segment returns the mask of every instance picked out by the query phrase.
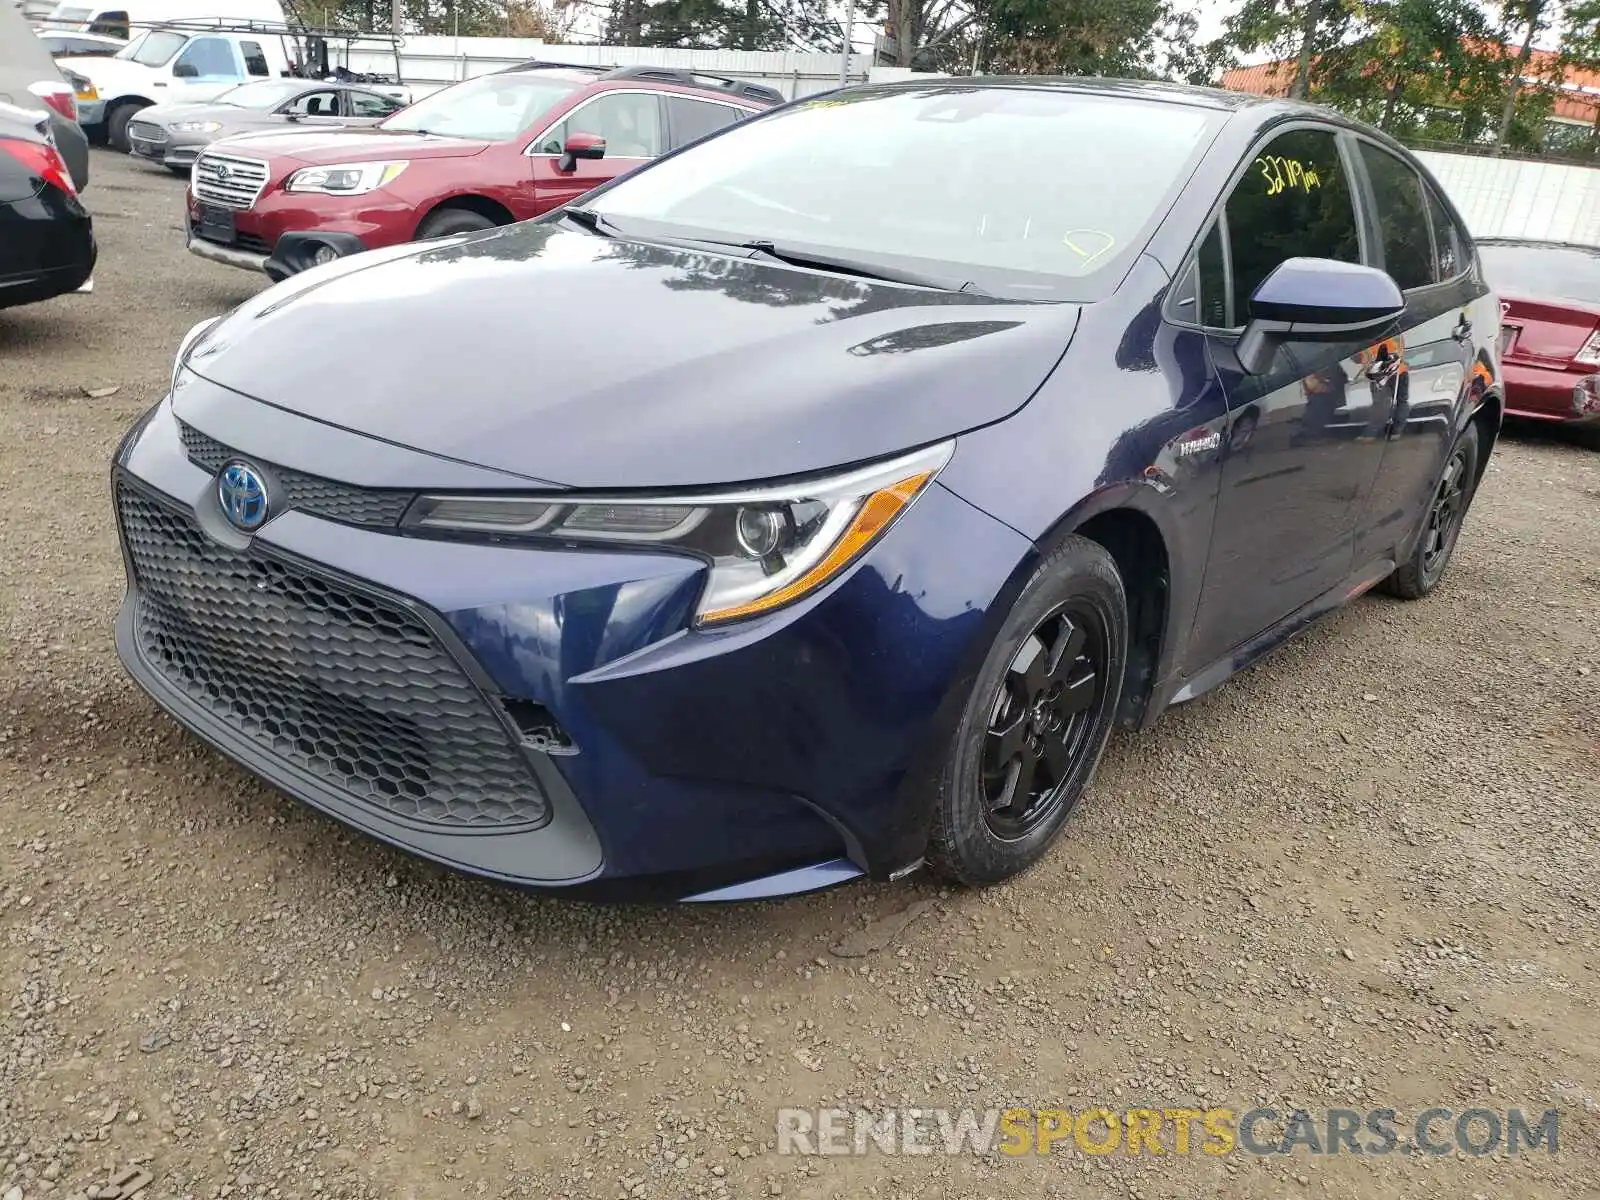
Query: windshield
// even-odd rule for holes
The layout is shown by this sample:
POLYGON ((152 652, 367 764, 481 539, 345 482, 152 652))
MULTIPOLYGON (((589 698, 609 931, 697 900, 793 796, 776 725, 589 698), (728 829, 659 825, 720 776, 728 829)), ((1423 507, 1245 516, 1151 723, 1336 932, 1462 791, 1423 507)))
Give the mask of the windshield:
POLYGON ((501 141, 512 139, 530 128, 550 108, 580 86, 580 81, 545 75, 513 74, 484 76, 445 89, 424 98, 379 124, 378 128, 398 132, 416 132, 476 140, 501 141))
POLYGON ((244 84, 229 89, 216 97, 215 103, 255 110, 271 110, 307 89, 305 81, 263 81, 244 84))
POLYGON ((703 144, 625 178, 592 204, 622 232, 732 241, 768 240, 781 250, 821 254, 957 278, 993 294, 1022 298, 1086 299, 1114 283, 1172 200, 1221 119, 1202 107, 1055 90, 939 85, 913 90, 871 91, 831 96, 731 127, 703 144))
POLYGON ((148 31, 138 37, 115 55, 117 59, 130 60, 145 66, 156 67, 163 66, 174 57, 187 41, 186 35, 168 31, 148 31))
POLYGON ((1600 303, 1600 248, 1497 244, 1479 242, 1479 251, 1489 283, 1497 289, 1505 289, 1532 297, 1568 299, 1593 304, 1600 303))

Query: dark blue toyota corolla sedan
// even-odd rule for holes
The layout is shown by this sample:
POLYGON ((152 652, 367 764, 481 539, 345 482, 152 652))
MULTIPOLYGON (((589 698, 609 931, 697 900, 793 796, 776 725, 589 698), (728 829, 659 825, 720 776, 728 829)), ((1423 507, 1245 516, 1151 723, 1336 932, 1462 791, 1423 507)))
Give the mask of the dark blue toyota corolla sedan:
POLYGON ((116 638, 126 668, 174 717, 267 782, 386 842, 484 876, 581 895, 730 899, 804 891, 859 875, 895 879, 925 863, 962 884, 1003 880, 1042 857, 1085 792, 1112 726, 1144 727, 1370 586, 1418 599, 1439 583, 1500 427, 1499 316, 1460 218, 1429 175, 1392 140, 1314 107, 1160 86, 1035 79, 967 79, 847 90, 783 107, 667 156, 534 223, 360 256, 303 273, 188 335, 166 396, 117 450, 112 483, 130 587, 116 638))

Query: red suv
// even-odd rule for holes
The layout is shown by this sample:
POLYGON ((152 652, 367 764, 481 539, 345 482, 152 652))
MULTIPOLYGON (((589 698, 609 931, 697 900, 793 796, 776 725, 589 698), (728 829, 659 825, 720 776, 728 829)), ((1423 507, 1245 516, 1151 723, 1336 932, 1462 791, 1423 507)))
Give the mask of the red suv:
POLYGON ((194 163, 187 199, 188 249, 202 257, 281 278, 354 252, 483 229, 531 218, 565 204, 643 162, 782 102, 776 89, 742 81, 655 67, 611 68, 529 63, 450 86, 368 128, 241 135, 212 143, 194 163))

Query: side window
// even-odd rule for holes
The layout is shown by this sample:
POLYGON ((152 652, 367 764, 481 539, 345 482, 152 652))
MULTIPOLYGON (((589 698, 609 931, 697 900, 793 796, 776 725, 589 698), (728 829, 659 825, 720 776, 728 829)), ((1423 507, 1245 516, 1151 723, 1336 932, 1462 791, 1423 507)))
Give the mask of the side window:
POLYGON ((1225 256, 1220 222, 1213 224, 1200 246, 1196 256, 1196 311, 1198 323, 1209 328, 1232 328, 1235 322, 1230 315, 1225 256))
POLYGON ((1288 258, 1306 256, 1360 263, 1360 246, 1351 192, 1334 133, 1323 130, 1301 129, 1279 135, 1260 150, 1229 197, 1225 208, 1233 282, 1231 324, 1244 324, 1248 318, 1248 299, 1273 270, 1288 258))
POLYGON ((1471 260, 1469 239, 1447 210, 1437 193, 1431 186, 1427 186, 1426 191, 1436 250, 1436 278, 1441 282, 1455 278, 1467 269, 1471 260))
POLYGON ((350 115, 363 118, 382 117, 399 110, 405 106, 397 99, 379 94, 353 90, 347 93, 351 108, 350 115))
POLYGON ((675 145, 680 146, 732 124, 747 114, 729 105, 697 100, 678 96, 670 96, 666 99, 673 128, 675 145))
POLYGON ((174 62, 174 76, 179 74, 179 68, 189 68, 181 73, 190 77, 238 77, 238 68, 234 57, 233 46, 226 39, 211 37, 203 37, 192 40, 174 62))
POLYGON ((130 23, 128 11, 104 11, 96 15, 90 25, 88 32, 126 39, 130 37, 130 23))
POLYGON ((1421 178, 1415 170, 1393 155, 1367 142, 1360 142, 1360 151, 1371 185, 1380 229, 1384 268, 1404 291, 1434 283, 1434 258, 1421 178))
POLYGON ((244 60, 247 74, 254 77, 266 77, 270 75, 270 69, 264 52, 260 43, 253 41, 241 41, 240 46, 244 60))
POLYGON ((324 90, 305 93, 295 98, 283 111, 296 116, 323 117, 338 116, 338 94, 332 90, 324 90))
POLYGON ((606 139, 606 158, 650 158, 662 153, 661 127, 657 94, 652 93, 608 93, 588 102, 540 140, 537 153, 560 154, 568 137, 574 133, 591 134, 606 139))

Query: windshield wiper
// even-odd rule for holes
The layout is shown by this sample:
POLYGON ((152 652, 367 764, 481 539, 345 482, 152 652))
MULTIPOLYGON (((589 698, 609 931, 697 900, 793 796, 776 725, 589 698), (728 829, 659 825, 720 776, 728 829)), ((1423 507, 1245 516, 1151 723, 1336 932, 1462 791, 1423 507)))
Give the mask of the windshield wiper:
POLYGON ((609 238, 616 237, 614 224, 601 214, 591 209, 568 207, 562 210, 563 216, 587 230, 600 236, 609 238))
POLYGON ((727 242, 710 242, 755 251, 761 256, 795 266, 813 268, 869 279, 901 283, 944 291, 986 296, 990 295, 970 281, 958 281, 948 278, 861 262, 852 259, 784 248, 765 238, 737 243, 727 242))

